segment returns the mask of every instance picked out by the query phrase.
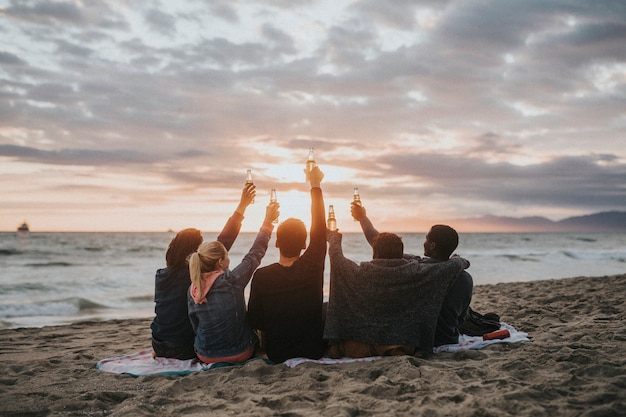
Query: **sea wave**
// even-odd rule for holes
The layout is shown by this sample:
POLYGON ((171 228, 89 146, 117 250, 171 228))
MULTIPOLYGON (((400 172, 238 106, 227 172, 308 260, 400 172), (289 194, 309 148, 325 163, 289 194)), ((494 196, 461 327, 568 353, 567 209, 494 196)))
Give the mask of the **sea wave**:
POLYGON ((590 243, 597 242, 597 239, 593 238, 585 237, 577 237, 574 239, 583 242, 588 242, 590 243))
POLYGON ((0 295, 11 294, 23 294, 26 292, 40 292, 50 290, 52 286, 39 282, 26 282, 24 283, 20 282, 11 283, 0 285, 0 295))
POLYGON ((135 247, 129 247, 126 251, 133 253, 151 253, 156 252, 160 254, 164 251, 163 247, 159 246, 139 246, 135 247))
POLYGON ((67 267, 71 266, 76 265, 78 265, 73 263, 67 262, 58 261, 54 262, 48 262, 34 263, 26 264, 25 266, 37 268, 54 267, 67 267))
POLYGON ((505 254, 501 255, 498 255, 498 257, 505 258, 511 261, 518 261, 535 262, 539 262, 539 260, 534 258, 524 256, 509 254, 505 254))
POLYGON ((15 249, 0 249, 0 256, 4 256, 19 255, 23 252, 22 251, 15 249))
POLYGON ((101 252, 105 250, 105 248, 103 247, 85 247, 82 249, 88 252, 101 252))
POLYGON ((562 254, 567 257, 573 259, 578 259, 580 258, 579 254, 575 253, 571 251, 562 251, 562 254))
POLYGON ((133 296, 125 298, 129 301, 134 302, 153 302, 154 300, 154 295, 152 294, 145 294, 143 295, 133 296))
POLYGON ((84 298, 66 298, 68 299, 52 300, 15 304, 0 304, 0 319, 6 319, 20 317, 51 316, 73 316, 84 312, 110 308, 106 306, 84 298))

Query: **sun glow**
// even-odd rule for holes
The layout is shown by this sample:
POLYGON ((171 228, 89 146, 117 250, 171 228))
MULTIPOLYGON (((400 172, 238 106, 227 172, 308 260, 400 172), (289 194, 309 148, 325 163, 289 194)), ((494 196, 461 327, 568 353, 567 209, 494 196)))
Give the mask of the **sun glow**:
MULTIPOLYGON (((277 184, 273 187, 278 190, 280 187, 280 183, 292 183, 300 178, 304 184, 306 181, 306 177, 304 171, 304 164, 283 164, 281 165, 268 165, 262 168, 262 170, 267 177, 275 179, 277 184)), ((352 169, 330 165, 320 165, 320 168, 324 174, 323 184, 331 182, 336 183, 345 182, 357 177, 357 172, 352 169)))

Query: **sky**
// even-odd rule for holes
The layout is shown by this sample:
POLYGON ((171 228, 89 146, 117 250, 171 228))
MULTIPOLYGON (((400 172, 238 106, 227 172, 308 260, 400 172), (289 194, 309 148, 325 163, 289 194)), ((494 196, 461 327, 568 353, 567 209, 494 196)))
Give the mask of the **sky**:
POLYGON ((276 188, 282 220, 294 216, 310 223, 310 200, 303 170, 310 146, 325 177, 322 185, 326 205, 334 204, 340 232, 361 230, 349 215, 353 188, 358 187, 367 213, 380 231, 420 232, 436 221, 489 215, 517 217, 543 216, 552 220, 626 208, 626 3, 622 0, 571 1, 567 0, 436 0, 383 2, 372 0, 188 0, 92 0, 76 1, 0 0, 0 230, 13 231, 24 220, 36 231, 163 231, 194 227, 207 231, 219 231, 239 202, 247 168, 253 172, 258 198, 247 210, 242 231, 256 231, 260 227, 271 188, 276 188))

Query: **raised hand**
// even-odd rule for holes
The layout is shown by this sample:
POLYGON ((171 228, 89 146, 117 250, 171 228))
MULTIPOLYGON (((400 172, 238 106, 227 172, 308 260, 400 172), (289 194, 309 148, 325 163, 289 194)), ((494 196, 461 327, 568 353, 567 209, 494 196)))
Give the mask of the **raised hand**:
POLYGON ((351 204, 351 214, 353 218, 357 221, 359 221, 366 217, 366 211, 364 207, 357 203, 353 202, 351 204))
POLYGON ((266 213, 264 221, 264 223, 272 223, 276 220, 277 220, 280 214, 279 210, 280 204, 277 202, 270 202, 266 208, 266 213))

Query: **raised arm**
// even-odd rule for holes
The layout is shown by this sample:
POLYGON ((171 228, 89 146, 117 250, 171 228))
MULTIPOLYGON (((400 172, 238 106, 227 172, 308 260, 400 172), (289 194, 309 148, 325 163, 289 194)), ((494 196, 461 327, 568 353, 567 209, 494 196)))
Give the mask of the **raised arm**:
POLYGON ((379 233, 370 220, 366 215, 366 211, 364 207, 358 204, 353 202, 351 205, 351 213, 354 219, 360 222, 361 227, 364 234, 371 247, 374 240, 378 235, 379 233))
POLYGON ((326 253, 326 230, 325 207, 321 185, 324 175, 318 166, 316 166, 309 171, 305 171, 310 184, 311 204, 311 217, 310 242, 307 251, 311 250, 317 253, 319 257, 324 258, 326 253))
POLYGON ((274 227, 272 223, 274 219, 278 218, 279 212, 278 213, 279 203, 275 202, 271 202, 266 209, 266 214, 262 225, 252 246, 239 265, 233 269, 231 274, 233 284, 237 285, 243 288, 248 284, 254 272, 259 265, 266 252, 269 241, 274 227))
POLYGON ((234 213, 227 221, 224 227, 216 239, 223 244, 227 250, 230 250, 236 239, 240 231, 246 208, 249 206, 254 199, 256 194, 255 185, 253 184, 246 184, 243 189, 240 201, 234 213))
POLYGON ((359 265, 355 262, 345 257, 342 248, 342 234, 336 230, 334 232, 327 229, 326 233, 328 244, 329 242, 328 248, 331 270, 331 280, 336 277, 340 278, 347 275, 354 275, 358 272, 359 265))

